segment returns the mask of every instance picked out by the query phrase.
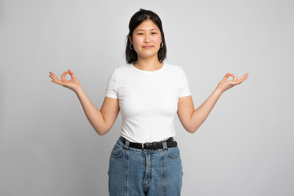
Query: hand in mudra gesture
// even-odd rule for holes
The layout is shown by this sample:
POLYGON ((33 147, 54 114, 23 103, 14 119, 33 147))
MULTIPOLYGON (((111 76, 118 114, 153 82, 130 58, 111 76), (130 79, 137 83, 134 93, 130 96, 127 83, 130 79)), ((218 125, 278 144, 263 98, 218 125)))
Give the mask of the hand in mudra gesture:
POLYGON ((52 78, 51 82, 53 82, 57 84, 62 85, 62 86, 70 89, 74 91, 75 91, 80 88, 81 88, 81 84, 80 83, 72 71, 69 68, 69 70, 65 72, 61 75, 61 79, 56 76, 53 72, 48 72, 50 73, 49 77, 52 78), (68 81, 65 76, 70 73, 71 79, 68 81))
POLYGON ((241 78, 238 79, 236 75, 228 73, 227 73, 218 85, 217 88, 218 89, 219 89, 223 92, 235 86, 236 85, 240 84, 249 77, 246 76, 250 75, 248 73, 244 74, 241 78), (233 79, 228 81, 229 76, 232 76, 233 78, 233 79))

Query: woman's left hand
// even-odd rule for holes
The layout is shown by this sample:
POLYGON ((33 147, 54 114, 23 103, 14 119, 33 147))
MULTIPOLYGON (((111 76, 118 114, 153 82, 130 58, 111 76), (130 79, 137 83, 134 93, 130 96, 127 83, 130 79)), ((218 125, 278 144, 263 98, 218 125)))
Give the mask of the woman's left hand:
POLYGON ((248 73, 244 74, 241 78, 238 79, 236 75, 228 73, 225 76, 218 85, 217 88, 218 89, 222 91, 223 92, 235 86, 236 85, 240 84, 249 77, 246 76, 250 75, 248 73), (233 80, 231 80, 227 81, 230 75, 231 76, 233 77, 233 80))

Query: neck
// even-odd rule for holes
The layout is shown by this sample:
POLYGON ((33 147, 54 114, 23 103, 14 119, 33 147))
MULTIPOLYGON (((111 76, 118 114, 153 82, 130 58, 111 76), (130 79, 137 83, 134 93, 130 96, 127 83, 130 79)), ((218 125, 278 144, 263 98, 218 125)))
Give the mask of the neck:
POLYGON ((139 69, 146 71, 155 71, 162 68, 162 67, 164 63, 162 63, 159 61, 157 55, 156 58, 147 58, 149 59, 143 58, 138 58, 138 59, 136 63, 134 63, 134 66, 139 69))

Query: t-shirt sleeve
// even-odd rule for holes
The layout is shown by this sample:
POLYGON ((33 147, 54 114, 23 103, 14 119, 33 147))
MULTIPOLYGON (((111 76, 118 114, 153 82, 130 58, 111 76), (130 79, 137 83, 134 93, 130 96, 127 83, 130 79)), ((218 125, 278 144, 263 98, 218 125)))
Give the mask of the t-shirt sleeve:
POLYGON ((190 89, 189 87, 189 83, 186 75, 183 69, 181 67, 180 71, 181 75, 181 91, 179 97, 183 97, 191 95, 190 89))
POLYGON ((107 85, 106 92, 105 96, 107 97, 116 98, 116 100, 118 96, 117 95, 117 91, 116 78, 116 74, 115 70, 114 70, 110 77, 109 77, 107 85))

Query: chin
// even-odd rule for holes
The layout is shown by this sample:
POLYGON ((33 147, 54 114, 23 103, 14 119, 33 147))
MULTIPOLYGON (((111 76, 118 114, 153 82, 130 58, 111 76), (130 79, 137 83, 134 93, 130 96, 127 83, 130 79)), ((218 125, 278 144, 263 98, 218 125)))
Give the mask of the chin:
POLYGON ((148 58, 156 56, 156 54, 148 54, 150 55, 145 54, 141 54, 140 56, 146 58, 148 58))

